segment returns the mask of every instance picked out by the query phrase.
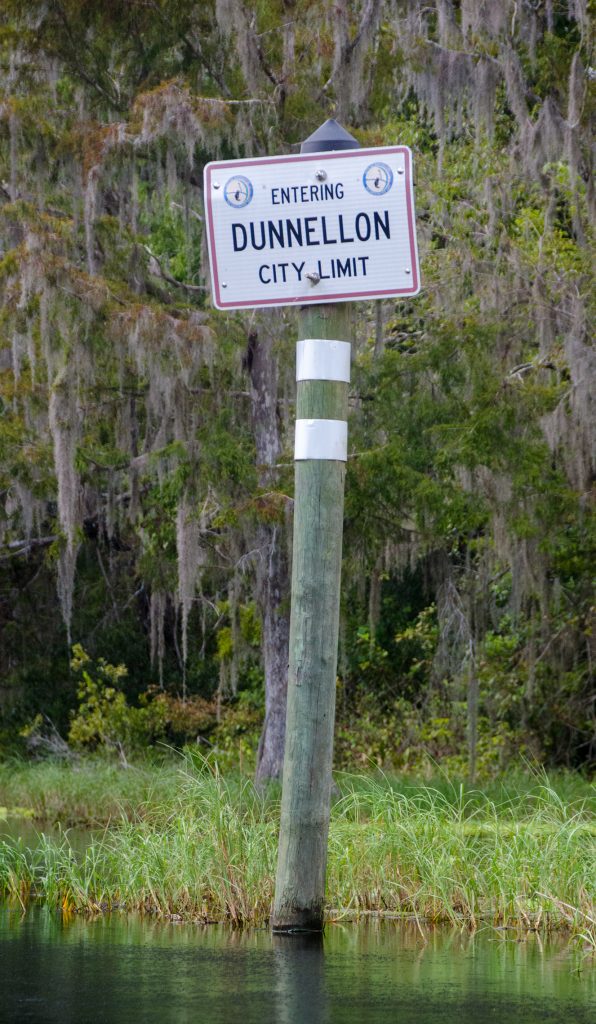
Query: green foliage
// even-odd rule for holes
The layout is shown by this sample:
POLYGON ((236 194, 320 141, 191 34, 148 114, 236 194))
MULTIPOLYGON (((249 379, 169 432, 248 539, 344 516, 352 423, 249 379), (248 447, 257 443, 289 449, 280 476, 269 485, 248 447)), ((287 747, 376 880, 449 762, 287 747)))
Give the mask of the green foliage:
MULTIPOLYGON (((147 246, 152 253, 164 260, 166 268, 177 281, 196 284, 200 277, 200 253, 201 239, 197 220, 189 214, 189 222, 185 224, 184 211, 179 200, 184 198, 183 194, 177 197, 166 194, 159 205, 155 204, 150 207, 150 213, 142 223, 147 246)), ((150 200, 148 184, 142 182, 140 190, 140 198, 150 200)))
MULTIPOLYGON (((359 698, 351 710, 340 713, 336 733, 336 762, 338 767, 350 772, 356 767, 374 767, 391 772, 405 772, 426 778, 432 777, 438 764, 450 775, 464 776, 468 768, 468 755, 466 737, 466 703, 452 699, 434 699, 427 708, 421 709, 404 698, 399 698, 381 711, 372 693, 359 698)), ((478 724, 476 775, 483 783, 498 778, 508 764, 526 751, 521 737, 513 732, 503 711, 500 717, 480 716, 478 724)))
POLYGON ((246 644, 254 648, 259 648, 262 638, 262 625, 255 601, 241 606, 239 610, 239 625, 241 635, 246 644))
POLYGON ((438 640, 438 628, 435 605, 431 605, 419 613, 414 623, 396 634, 395 639, 396 644, 407 648, 410 663, 407 672, 410 677, 428 677, 431 670, 438 640))
POLYGON ((104 748, 118 751, 122 757, 145 747, 163 734, 166 720, 165 709, 162 703, 145 697, 139 707, 129 705, 120 687, 121 681, 129 673, 125 665, 114 666, 101 657, 94 664, 80 644, 74 644, 71 664, 72 670, 81 676, 77 692, 79 707, 72 717, 68 738, 75 748, 89 749, 104 748))
POLYGON ((239 768, 242 772, 253 772, 256 762, 256 753, 263 720, 263 703, 260 693, 263 681, 259 678, 259 688, 257 692, 247 689, 240 692, 237 699, 229 703, 224 709, 220 722, 213 731, 210 737, 211 747, 209 755, 213 763, 217 764, 223 771, 239 768))

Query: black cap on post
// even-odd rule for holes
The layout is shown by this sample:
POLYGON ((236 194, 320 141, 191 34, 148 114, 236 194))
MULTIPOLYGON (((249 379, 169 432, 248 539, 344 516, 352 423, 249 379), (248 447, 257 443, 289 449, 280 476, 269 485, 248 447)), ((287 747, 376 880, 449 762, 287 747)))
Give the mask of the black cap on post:
POLYGON ((301 153, 311 153, 355 149, 360 148, 360 143, 334 119, 329 119, 306 139, 301 145, 301 153))

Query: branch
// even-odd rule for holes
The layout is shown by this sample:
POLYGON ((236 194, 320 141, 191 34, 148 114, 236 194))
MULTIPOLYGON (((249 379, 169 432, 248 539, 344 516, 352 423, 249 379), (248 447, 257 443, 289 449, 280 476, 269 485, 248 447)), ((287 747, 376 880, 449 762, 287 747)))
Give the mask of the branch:
POLYGON ((47 537, 39 538, 21 539, 10 542, 3 546, 8 549, 8 553, 0 555, 0 561, 4 562, 14 557, 24 554, 28 554, 32 548, 45 547, 49 546, 60 538, 56 535, 47 537))
POLYGON ((64 10, 62 6, 58 3, 57 12, 59 17, 63 24, 67 36, 70 43, 70 59, 74 72, 112 105, 115 109, 124 110, 125 106, 105 89, 102 85, 92 78, 84 69, 80 67, 75 58, 82 44, 85 50, 89 52, 97 65, 97 60, 95 55, 89 44, 82 40, 76 41, 73 36, 72 31, 64 10))
MULTIPOLYGON (((172 209, 173 208, 180 210, 184 213, 186 208, 181 204, 175 201, 171 201, 170 205, 172 209)), ((202 223, 204 219, 199 213, 190 208, 189 213, 202 223)))
MULTIPOLYGON (((189 387, 187 390, 189 394, 209 394, 213 395, 217 393, 213 387, 189 387)), ((227 394, 236 397, 243 397, 250 398, 250 392, 236 389, 232 389, 226 391, 218 389, 217 394, 220 395, 227 394)))
POLYGON ((539 360, 537 361, 532 361, 520 364, 512 369, 507 376, 507 379, 516 379, 523 382, 523 375, 533 370, 546 369, 556 371, 556 366, 550 361, 539 360))
POLYGON ((380 5, 380 0, 368 0, 367 4, 363 12, 359 26, 355 36, 342 50, 339 59, 337 60, 329 78, 320 91, 318 98, 321 99, 333 82, 341 67, 350 61, 354 52, 364 35, 369 25, 375 16, 380 5))
POLYGON ((248 27, 253 37, 258 58, 262 69, 267 78, 271 81, 273 85, 277 87, 281 84, 269 67, 267 63, 259 40, 259 36, 254 31, 255 18, 254 17, 248 27))
POLYGON ((485 52, 474 51, 456 50, 442 46, 442 45, 434 40, 426 39, 422 42, 446 54, 462 57, 468 57, 474 60, 485 59, 496 65, 503 74, 503 68, 501 62, 496 58, 485 52))
POLYGON ((168 271, 164 269, 161 259, 155 254, 151 250, 145 243, 142 246, 157 266, 159 274, 163 279, 170 284, 184 289, 192 293, 203 293, 209 291, 208 286, 193 285, 176 280, 168 271))

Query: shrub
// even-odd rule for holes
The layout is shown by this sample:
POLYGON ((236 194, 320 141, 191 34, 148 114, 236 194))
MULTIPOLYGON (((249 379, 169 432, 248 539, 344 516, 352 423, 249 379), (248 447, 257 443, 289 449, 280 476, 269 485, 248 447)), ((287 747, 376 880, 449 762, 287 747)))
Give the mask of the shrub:
POLYGON ((129 705, 125 695, 119 687, 121 680, 127 676, 127 667, 121 664, 116 667, 100 657, 94 664, 81 645, 75 644, 70 667, 82 677, 77 692, 79 706, 72 718, 68 737, 71 744, 77 748, 92 749, 103 748, 116 751, 125 765, 130 754, 145 747, 164 733, 166 722, 166 709, 163 702, 152 699, 150 694, 141 694, 139 707, 129 705))

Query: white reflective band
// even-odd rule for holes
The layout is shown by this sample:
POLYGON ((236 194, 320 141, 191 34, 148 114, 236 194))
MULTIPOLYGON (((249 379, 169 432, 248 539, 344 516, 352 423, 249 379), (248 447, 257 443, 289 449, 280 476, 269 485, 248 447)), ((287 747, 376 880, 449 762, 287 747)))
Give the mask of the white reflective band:
POLYGON ((351 346, 349 342, 323 339, 305 339, 297 342, 296 369, 296 380, 324 380, 350 382, 350 354, 351 346))
POLYGON ((328 419, 298 419, 296 423, 295 438, 295 460, 328 460, 347 461, 347 421, 328 419))

